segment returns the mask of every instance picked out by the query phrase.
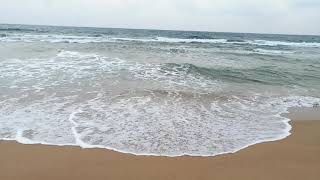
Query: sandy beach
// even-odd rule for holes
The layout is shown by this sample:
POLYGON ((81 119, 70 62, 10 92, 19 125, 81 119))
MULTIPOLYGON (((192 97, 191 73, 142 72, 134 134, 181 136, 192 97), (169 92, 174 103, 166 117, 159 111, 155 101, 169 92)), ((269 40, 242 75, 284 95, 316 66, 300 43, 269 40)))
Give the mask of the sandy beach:
MULTIPOLYGON (((203 11, 211 12, 216 7, 220 8, 221 3, 206 1, 201 7, 208 8, 195 13, 201 3, 188 1, 152 3, 140 3, 136 6, 126 0, 118 0, 113 10, 105 1, 94 2, 87 0, 86 10, 95 5, 91 12, 100 16, 95 18, 81 9, 82 5, 73 1, 70 9, 64 1, 43 5, 39 2, 19 7, 18 0, 3 11, 16 18, 1 23, 2 4, 0 8, 0 180, 184 180, 320 180, 320 36, 311 34, 302 28, 318 29, 310 26, 293 29, 283 22, 294 22, 280 16, 288 16, 287 8, 284 13, 262 12, 262 16, 272 20, 268 26, 263 19, 255 21, 251 18, 239 22, 247 8, 254 8, 252 16, 256 18, 258 5, 264 8, 277 3, 248 2, 244 3, 226 2, 226 13, 233 15, 222 19, 221 23, 226 29, 219 27, 219 23, 209 24, 221 18, 215 14, 210 15, 203 11), (167 10, 175 12, 182 10, 175 23, 167 10), (29 15, 33 23, 24 22, 26 18, 16 17, 24 11, 23 15, 29 15), (153 20, 151 15, 158 9, 164 14, 153 20), (187 28, 193 18, 198 18, 193 25, 195 30, 187 28), (124 15, 126 5, 130 6, 131 15, 124 15), (140 13, 144 4, 149 7, 145 13, 140 13), (276 14, 280 17, 270 18, 267 13, 276 14), (51 15, 60 17, 50 23, 51 15), (63 10, 77 10, 63 14, 63 10), (30 13, 40 9, 41 14, 30 13), (118 27, 109 26, 103 23, 111 23, 118 27), (137 28, 130 26, 140 22, 137 28), (292 34, 299 29, 299 35, 292 34), (233 21, 228 25, 224 20, 233 21), (170 28, 169 23, 173 23, 174 28, 170 28), (151 23, 145 26, 142 22, 151 23), (101 17, 101 23, 96 22, 101 17), (163 25, 157 27, 157 22, 163 25)), ((293 7, 293 3, 281 2, 280 7, 293 7)), ((290 13, 291 18, 296 19, 303 20, 290 13)))
POLYGON ((320 122, 319 109, 313 109, 309 110, 298 110, 288 116, 294 120, 292 122, 293 128, 291 136, 284 140, 255 145, 236 153, 213 157, 180 157, 174 158, 137 156, 125 154, 99 149, 82 149, 75 147, 64 147, 37 145, 24 145, 13 142, 4 141, 0 142, 0 179, 3 180, 72 180, 96 180, 100 179, 129 180, 171 180, 175 179, 180 180, 234 179, 241 180, 299 180, 303 179, 310 180, 318 180, 320 177, 320 122))

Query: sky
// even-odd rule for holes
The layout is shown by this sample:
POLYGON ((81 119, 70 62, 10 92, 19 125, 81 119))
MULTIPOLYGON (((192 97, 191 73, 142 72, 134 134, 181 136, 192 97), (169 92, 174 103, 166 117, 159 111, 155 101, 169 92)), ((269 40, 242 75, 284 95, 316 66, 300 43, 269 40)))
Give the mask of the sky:
POLYGON ((156 0, 50 0, 1 0, 0 11, 0 23, 22 24, 57 25, 72 26, 129 28, 148 29, 192 30, 200 31, 231 32, 243 32, 293 34, 315 34, 320 35, 320 0, 156 0))

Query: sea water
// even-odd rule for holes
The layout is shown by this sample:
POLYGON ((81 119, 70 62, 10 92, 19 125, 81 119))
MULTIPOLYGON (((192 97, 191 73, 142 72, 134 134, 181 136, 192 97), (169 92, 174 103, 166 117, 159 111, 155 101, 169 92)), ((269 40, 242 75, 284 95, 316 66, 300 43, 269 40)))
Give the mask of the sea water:
POLYGON ((30 144, 70 145, 86 148, 103 148, 140 155, 171 156, 189 155, 194 156, 212 156, 225 153, 231 153, 257 143, 283 139, 289 135, 291 127, 288 123, 289 119, 280 115, 287 112, 290 107, 315 107, 320 101, 320 36, 310 36, 226 33, 118 29, 13 25, 0 25, 0 140, 15 140, 21 143, 30 144))

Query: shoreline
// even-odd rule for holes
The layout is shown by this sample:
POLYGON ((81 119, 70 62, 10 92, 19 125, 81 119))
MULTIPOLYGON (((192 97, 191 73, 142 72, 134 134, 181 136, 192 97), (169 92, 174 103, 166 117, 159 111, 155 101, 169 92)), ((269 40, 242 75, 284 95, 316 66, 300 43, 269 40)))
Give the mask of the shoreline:
POLYGON ((84 148, 80 145, 76 144, 52 144, 44 142, 32 142, 27 140, 26 142, 22 142, 18 140, 6 139, 0 139, 0 142, 10 142, 25 145, 47 146, 60 147, 79 148, 83 150, 90 150, 90 149, 111 151, 113 152, 125 154, 134 156, 155 157, 166 157, 170 158, 183 157, 200 157, 198 158, 214 157, 224 155, 234 154, 238 152, 256 145, 261 144, 279 141, 283 140, 289 137, 292 133, 292 121, 315 121, 320 120, 320 108, 304 107, 297 107, 288 109, 289 113, 284 113, 280 116, 287 118, 288 121, 284 121, 287 125, 287 129, 288 133, 276 138, 271 139, 267 140, 258 141, 254 143, 247 145, 234 151, 226 152, 221 153, 212 155, 195 155, 189 154, 173 155, 147 154, 141 154, 129 152, 118 150, 114 148, 101 146, 97 145, 90 145, 86 144, 84 148))
POLYGON ((319 152, 320 154, 320 123, 319 108, 307 109, 306 110, 299 108, 286 116, 293 120, 290 123, 293 127, 291 136, 279 141, 267 142, 256 144, 232 154, 225 154, 212 157, 200 157, 182 156, 178 157, 148 156, 139 156, 121 153, 105 149, 81 149, 80 147, 64 146, 32 145, 21 144, 11 141, 0 141, 0 179, 11 180, 19 179, 32 180, 45 179, 49 180, 58 179, 65 180, 106 179, 137 179, 141 180, 146 179, 211 179, 237 179, 242 180, 255 179, 291 179, 318 179, 320 176, 319 168, 320 160, 319 152), (298 116, 304 116, 303 119, 298 116))

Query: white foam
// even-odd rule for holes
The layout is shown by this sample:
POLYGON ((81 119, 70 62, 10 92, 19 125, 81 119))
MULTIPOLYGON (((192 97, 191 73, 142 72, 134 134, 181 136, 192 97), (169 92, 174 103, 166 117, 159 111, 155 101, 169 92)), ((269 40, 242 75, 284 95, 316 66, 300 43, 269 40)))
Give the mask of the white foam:
POLYGON ((260 49, 259 47, 258 49, 256 49, 252 52, 256 53, 261 54, 273 54, 278 55, 289 54, 293 54, 296 52, 292 51, 276 50, 260 49))
POLYGON ((153 42, 176 43, 201 43, 224 44, 248 44, 266 46, 279 46, 300 47, 315 48, 320 47, 320 43, 316 42, 296 42, 282 41, 260 40, 255 40, 233 41, 229 41, 226 39, 196 39, 180 38, 158 37, 143 37, 139 38, 129 37, 113 37, 103 36, 99 37, 81 36, 70 35, 50 34, 46 35, 40 34, 11 34, 7 36, 0 37, 0 42, 39 42, 62 43, 104 43, 111 42, 115 43, 121 41, 126 41, 149 42, 153 42))
POLYGON ((277 41, 260 40, 256 40, 249 42, 252 44, 258 45, 275 46, 287 46, 304 47, 320 47, 320 43, 314 42, 293 42, 277 41))
POLYGON ((193 72, 190 65, 137 63, 98 55, 71 51, 61 51, 56 56, 46 59, 19 59, 0 62, 0 81, 4 83, 0 88, 11 87, 10 91, 5 91, 7 96, 0 96, 0 139, 7 140, 16 140, 21 143, 32 144, 67 145, 79 146, 85 148, 103 148, 140 155, 173 156, 187 155, 200 156, 212 156, 225 153, 231 153, 256 143, 282 139, 288 136, 291 128, 288 123, 289 119, 279 116, 291 107, 312 107, 316 102, 320 102, 319 98, 288 95, 277 95, 263 94, 255 95, 248 93, 244 96, 231 91, 233 95, 226 95, 223 91, 234 88, 228 84, 210 79, 193 72))
POLYGON ((180 43, 182 42, 187 43, 197 42, 198 43, 225 43, 228 41, 225 39, 187 39, 173 38, 159 37, 158 36, 157 41, 163 42, 167 42, 180 43))
POLYGON ((8 36, 4 37, 0 37, 0 42, 41 42, 60 43, 81 43, 79 44, 88 43, 96 43, 111 42, 115 42, 115 41, 107 37, 96 37, 82 36, 68 35, 50 34, 46 35, 40 34, 11 34, 8 36))
POLYGON ((178 43, 204 43, 225 44, 249 44, 267 46, 285 46, 304 47, 320 47, 320 43, 314 42, 294 42, 280 41, 260 40, 254 40, 234 41, 229 41, 226 39, 198 39, 178 38, 158 37, 154 38, 110 38, 114 40, 130 41, 151 42, 157 42, 178 43))

